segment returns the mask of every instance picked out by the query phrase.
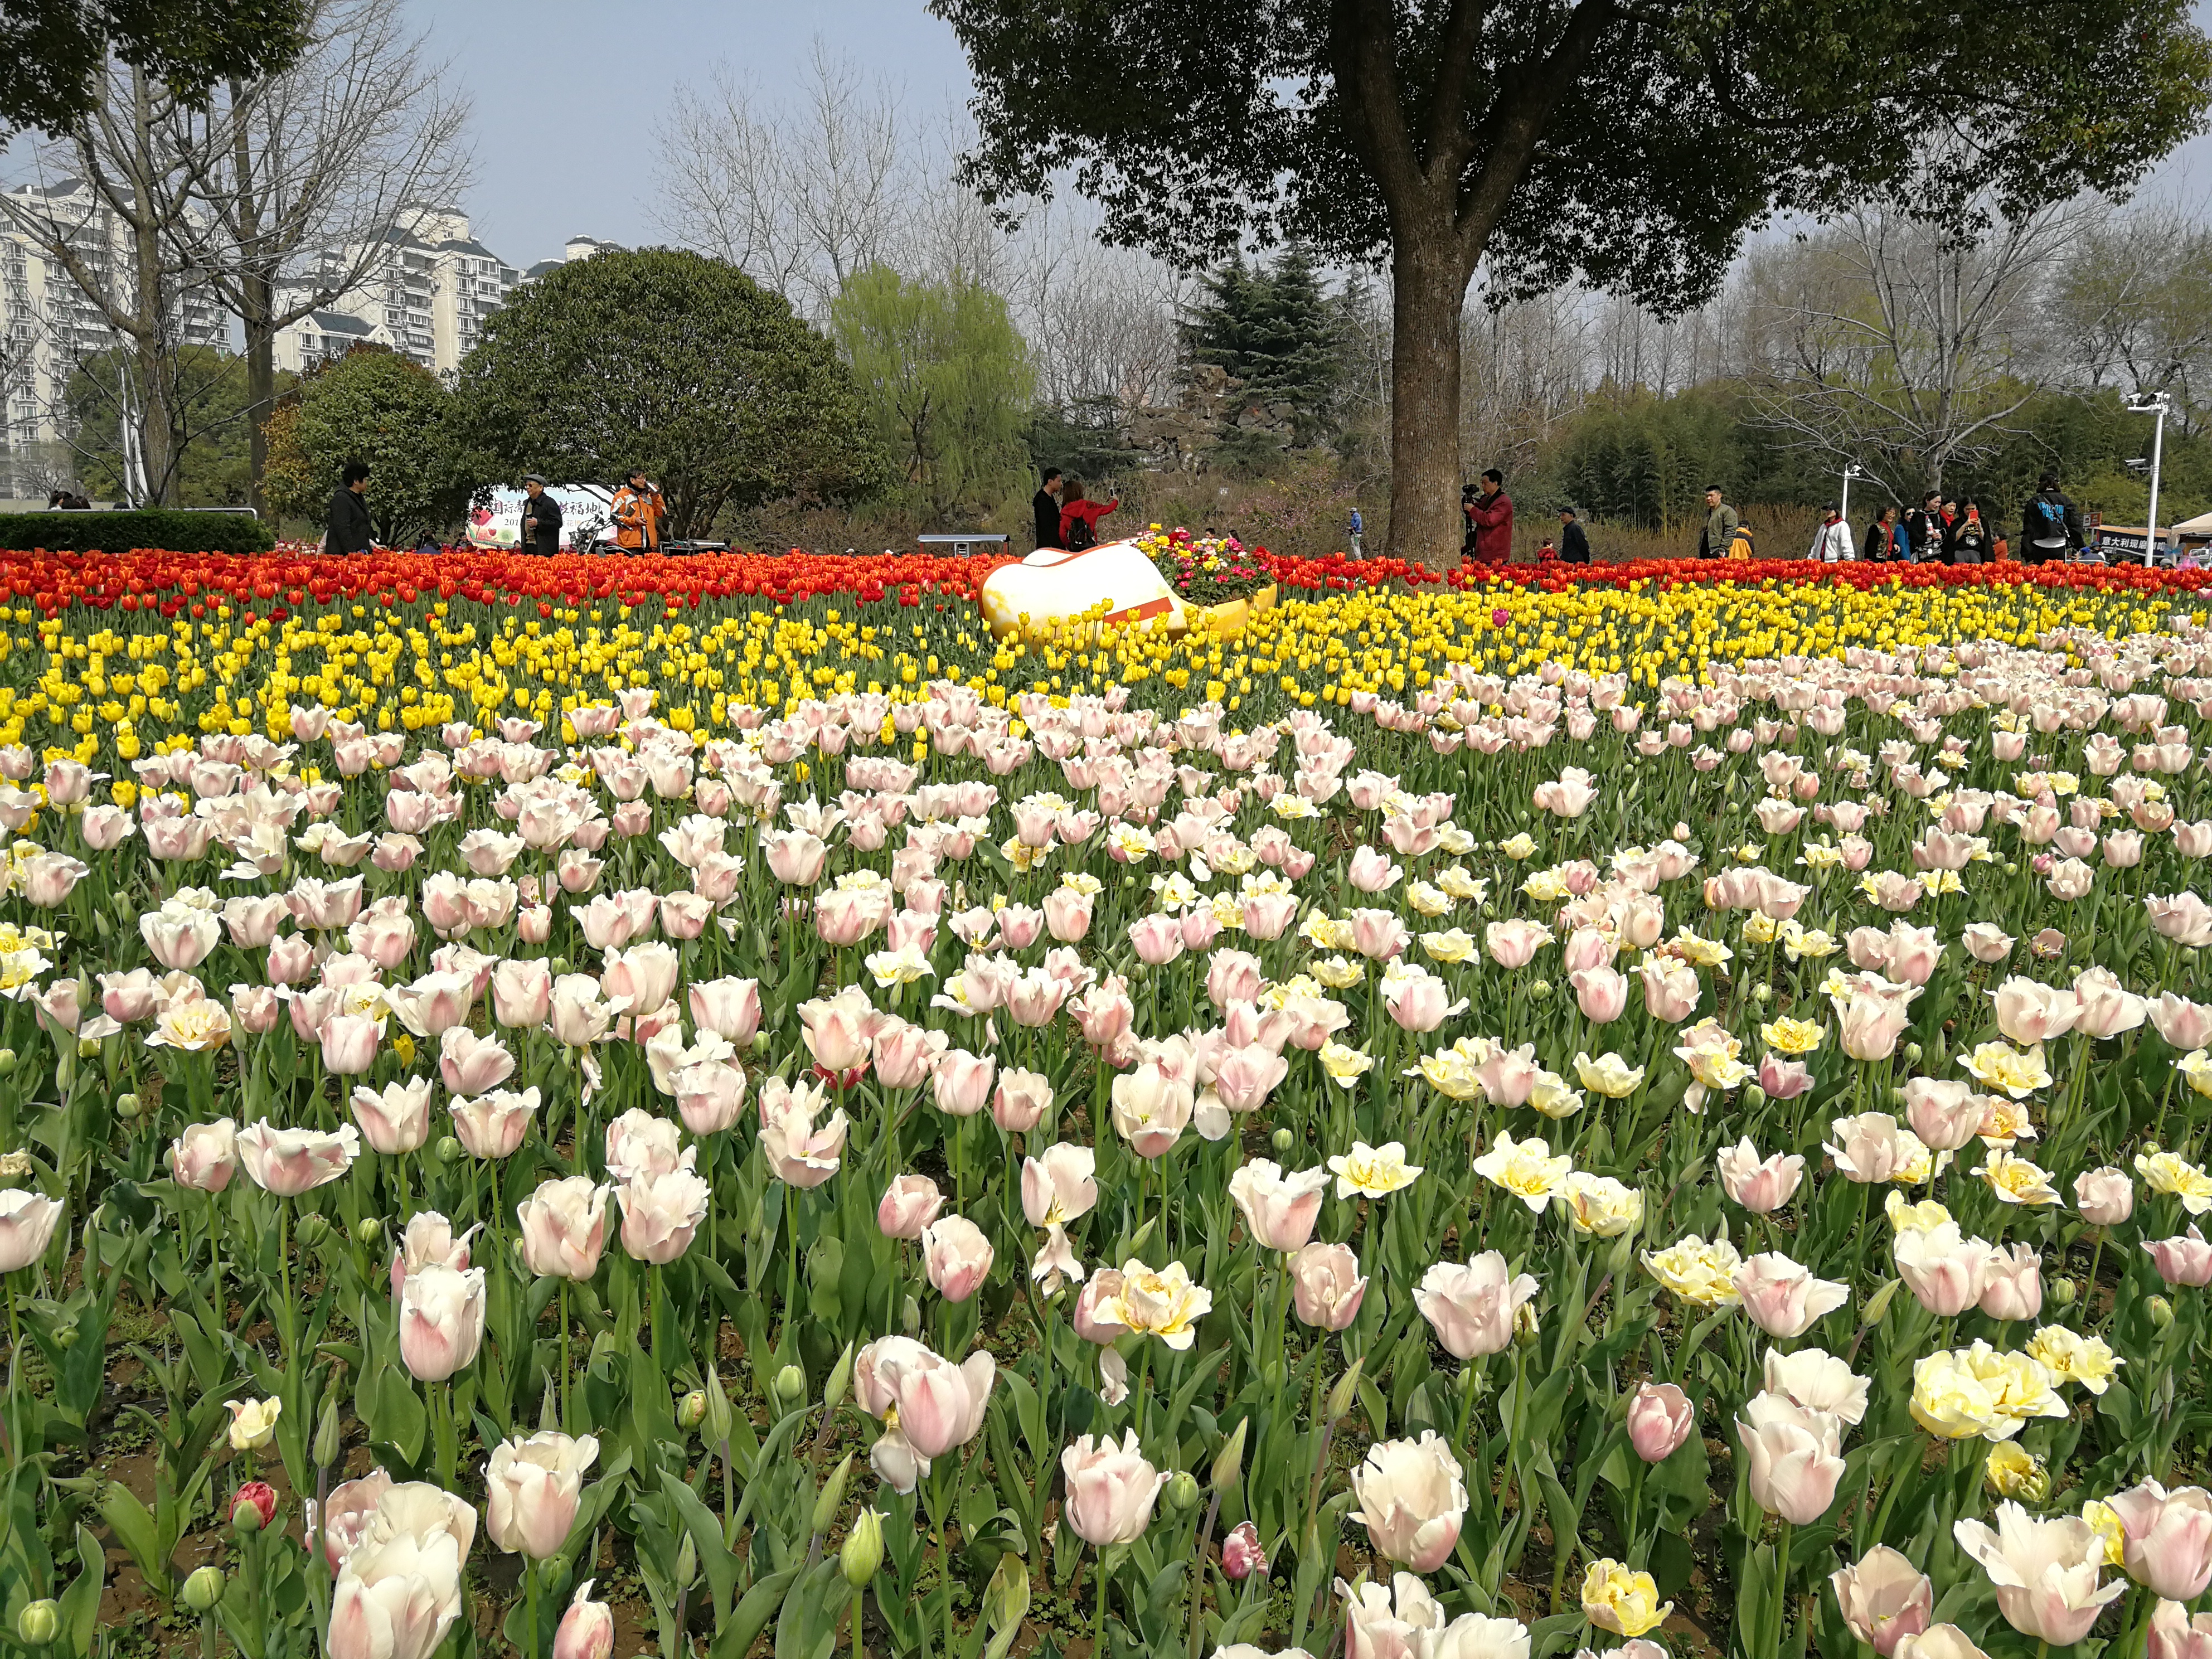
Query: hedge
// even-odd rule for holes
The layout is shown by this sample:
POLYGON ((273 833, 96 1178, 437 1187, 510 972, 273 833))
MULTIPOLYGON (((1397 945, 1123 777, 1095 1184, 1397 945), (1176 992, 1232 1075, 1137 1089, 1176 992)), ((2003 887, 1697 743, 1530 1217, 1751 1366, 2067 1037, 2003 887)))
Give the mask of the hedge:
POLYGON ((143 549, 188 553, 258 554, 272 550, 276 540, 267 522, 245 514, 94 509, 0 514, 0 548, 58 551, 98 550, 119 553, 143 549))

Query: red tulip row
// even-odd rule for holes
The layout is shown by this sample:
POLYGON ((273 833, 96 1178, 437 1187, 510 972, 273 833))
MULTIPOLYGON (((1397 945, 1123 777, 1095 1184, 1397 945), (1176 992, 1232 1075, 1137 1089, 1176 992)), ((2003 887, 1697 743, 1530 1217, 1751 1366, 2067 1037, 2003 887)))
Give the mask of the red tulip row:
MULTIPOLYGON (((613 599, 629 606, 696 607, 710 599, 764 599, 785 605, 827 595, 917 606, 931 598, 970 599, 1004 558, 890 554, 866 556, 736 553, 678 557, 530 556, 459 549, 434 557, 397 551, 337 558, 283 550, 257 558, 138 549, 126 553, 0 552, 0 603, 29 602, 50 616, 71 608, 202 615, 209 605, 234 604, 280 617, 288 607, 367 601, 390 606, 433 598, 551 609, 613 599)), ((1298 557, 1252 550, 1284 588, 1316 593, 1382 586, 1478 589, 1502 583, 1557 592, 1578 583, 1623 587, 1650 583, 1816 584, 1852 588, 2004 586, 2155 593, 2195 593, 2212 586, 2212 571, 2166 571, 2138 567, 2002 564, 1967 567, 1859 562, 1816 566, 1802 560, 1649 560, 1576 567, 1464 565, 1446 572, 1395 558, 1298 557)))

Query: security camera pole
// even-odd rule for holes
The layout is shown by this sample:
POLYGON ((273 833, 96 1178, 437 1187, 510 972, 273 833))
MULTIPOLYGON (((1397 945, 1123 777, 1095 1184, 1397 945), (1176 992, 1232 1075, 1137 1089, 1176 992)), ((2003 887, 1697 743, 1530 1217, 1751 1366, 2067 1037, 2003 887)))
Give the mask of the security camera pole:
POLYGON ((1844 470, 1842 475, 1842 493, 1838 515, 1844 524, 1850 523, 1849 506, 1850 483, 1856 477, 1869 476, 1855 463, 1849 463, 1844 470))

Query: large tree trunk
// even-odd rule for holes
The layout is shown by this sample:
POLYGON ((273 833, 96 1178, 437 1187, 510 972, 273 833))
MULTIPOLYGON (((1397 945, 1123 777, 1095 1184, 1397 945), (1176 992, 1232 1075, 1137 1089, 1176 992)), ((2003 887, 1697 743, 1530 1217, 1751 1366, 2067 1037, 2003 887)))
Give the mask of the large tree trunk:
POLYGON ((1392 359, 1392 479, 1388 553, 1443 570, 1455 567, 1465 522, 1459 510, 1461 458, 1459 444, 1462 366, 1461 319, 1468 276, 1448 226, 1439 226, 1429 237, 1400 231, 1393 252, 1394 315, 1392 359))

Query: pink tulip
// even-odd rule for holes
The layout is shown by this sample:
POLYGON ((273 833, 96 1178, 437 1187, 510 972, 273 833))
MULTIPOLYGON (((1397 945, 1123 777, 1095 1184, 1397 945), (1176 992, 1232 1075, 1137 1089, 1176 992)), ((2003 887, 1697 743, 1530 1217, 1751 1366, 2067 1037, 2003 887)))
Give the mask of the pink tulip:
POLYGON ((1845 1465, 1840 1452, 1841 1423, 1829 1413, 1805 1409, 1786 1400, 1763 1392, 1751 1398, 1736 1425, 1747 1455, 1749 1490, 1754 1504, 1796 1526, 1817 1522, 1831 1507, 1845 1465))
POLYGON ((1907 1115, 1915 1135, 1933 1152, 1954 1151, 1967 1146, 1979 1132, 1987 1103, 1964 1081, 1916 1077, 1905 1083, 1904 1092, 1907 1115))
POLYGON ((1181 954, 1183 947, 1180 927, 1175 917, 1160 912, 1140 917, 1128 929, 1131 942, 1140 962, 1152 968, 1164 965, 1181 954))
POLYGON ((1820 1319, 1849 1301, 1849 1285, 1815 1278, 1807 1267, 1778 1253, 1763 1253, 1747 1258, 1732 1279, 1747 1314, 1761 1330, 1779 1340, 1791 1340, 1802 1335, 1820 1319))
POLYGON ((674 1093, 678 1114, 686 1128, 697 1137, 729 1131, 741 1115, 745 1095, 745 1075, 738 1066, 719 1060, 704 1060, 684 1066, 674 1075, 674 1093))
POLYGON ((2107 1500, 2124 1533, 2124 1563, 2128 1573, 2155 1595, 2169 1601, 2191 1601, 2212 1583, 2212 1496, 2203 1487, 2187 1486, 2170 1492, 2154 1479, 2112 1495, 2107 1500))
POLYGON ((725 978, 692 983, 687 994, 694 1023, 699 1029, 713 1030, 739 1049, 750 1046, 763 1018, 757 980, 725 978))
POLYGON ((1537 1294, 1538 1282, 1530 1275, 1510 1276, 1504 1255, 1492 1249, 1475 1255, 1462 1266, 1442 1261, 1431 1266, 1413 1296, 1416 1306, 1448 1352, 1461 1360, 1500 1352, 1510 1343, 1517 1310, 1537 1294))
POLYGON ((995 1061, 988 1056, 979 1056, 962 1049, 947 1049, 937 1056, 930 1072, 933 1102, 939 1110, 957 1117, 972 1116, 981 1111, 989 1101, 995 1073, 995 1061))
POLYGON ((2008 1253, 2000 1247, 1993 1251, 1979 1301, 1980 1310, 1988 1316, 1997 1320, 2033 1319, 2039 1315, 2043 1303, 2039 1254, 2034 1246, 2019 1243, 2008 1253))
POLYGON ((924 1230, 935 1221, 944 1204, 944 1197, 930 1177, 917 1174, 906 1174, 895 1178, 885 1190, 876 1213, 879 1231, 888 1238, 909 1241, 920 1238, 924 1230))
POLYGON ((403 1363, 416 1381, 442 1382, 474 1362, 486 1327, 485 1273, 481 1267, 462 1271, 434 1263, 408 1275, 401 1284, 398 1322, 398 1346, 403 1363))
POLYGON ((1231 1177, 1230 1192, 1255 1242, 1265 1249, 1287 1253, 1303 1249, 1310 1239, 1330 1178, 1322 1167, 1288 1175, 1269 1159, 1255 1159, 1240 1165, 1231 1177))
POLYGON ((1157 1496, 1170 1478, 1147 1462, 1139 1451, 1137 1434, 1131 1429, 1118 1446, 1110 1437, 1082 1436, 1063 1452, 1061 1460, 1066 1493, 1063 1514, 1077 1536, 1097 1548, 1134 1542, 1147 1529, 1157 1496))
POLYGON ((225 1191, 237 1168, 235 1124, 227 1116, 210 1123, 189 1124, 173 1143, 166 1157, 172 1177, 181 1187, 211 1194, 225 1191))
POLYGON ((1695 1425, 1696 1412, 1686 1394, 1672 1383, 1655 1384, 1646 1382, 1638 1384, 1627 1407, 1626 1421, 1632 1447, 1641 1460, 1649 1464, 1662 1462, 1686 1443, 1695 1425))
POLYGON ((1009 1134, 1024 1133, 1037 1126, 1052 1109, 1054 1095, 1049 1082, 1042 1074, 1018 1068, 1009 1068, 1000 1073, 998 1085, 992 1099, 991 1111, 994 1124, 1009 1134))
POLYGON ((2129 1219, 2134 1209, 2134 1191, 2131 1180, 2123 1170, 2111 1165, 2079 1173, 2073 1182, 2078 1208, 2085 1221, 2098 1226, 2117 1225, 2129 1219))
POLYGON ((2151 1257, 2154 1267, 2164 1282, 2172 1286, 2203 1287, 2212 1284, 2212 1244, 2206 1242, 2198 1226, 2191 1224, 2185 1235, 2175 1235, 2161 1240, 2144 1242, 2142 1247, 2151 1257))
POLYGON ((2058 1648, 2071 1646, 2087 1635, 2106 1605, 2126 1594, 2124 1579, 2100 1586, 2104 1544, 2089 1523, 2077 1516, 2036 1518, 2015 1502, 1997 1504, 1996 1529, 1978 1520, 1956 1521, 1953 1533, 1963 1551, 1980 1564, 1995 1588, 2000 1611, 2017 1632, 2058 1648))
POLYGON ((1346 1246, 1312 1241, 1297 1250, 1289 1263, 1296 1314, 1300 1322, 1328 1331, 1343 1331, 1357 1318, 1369 1281, 1359 1274, 1358 1258, 1346 1246))
POLYGON ((441 1036, 439 1062, 441 1075, 447 1089, 455 1095, 478 1096, 505 1082, 514 1073, 515 1059, 493 1036, 478 1036, 464 1026, 449 1027, 441 1036))
POLYGON ((1735 1146, 1723 1148, 1715 1159, 1724 1192, 1731 1200, 1753 1213, 1769 1213, 1787 1203, 1798 1188, 1805 1165, 1802 1155, 1776 1154, 1763 1159, 1747 1136, 1735 1146))
POLYGON ((589 1599, 595 1581, 587 1578, 579 1585, 556 1631, 552 1649, 552 1659, 611 1659, 615 1639, 614 1619, 610 1604, 589 1599))
POLYGON ((1598 1024, 1607 1024, 1620 1018, 1626 1010, 1628 990, 1627 980, 1622 975, 1607 967, 1579 969, 1570 975, 1570 981, 1576 994, 1578 1006, 1584 1017, 1598 1024))
POLYGON ((238 1132, 235 1142, 240 1163, 256 1186, 281 1197, 294 1197, 344 1176, 358 1155, 361 1137, 353 1125, 343 1125, 334 1133, 302 1129, 276 1129, 264 1121, 256 1121, 238 1132))
POLYGON ((477 1098, 458 1098, 450 1103, 448 1109, 455 1135, 470 1156, 485 1159, 504 1159, 518 1151, 539 1105, 539 1091, 534 1087, 519 1093, 498 1090, 477 1098))
MULTIPOLYGON (((350 1097, 351 1109, 371 1150, 388 1156, 414 1151, 427 1142, 431 1082, 425 1079, 394 1083, 380 1091, 356 1086, 350 1097)), ((332 1025, 343 1016, 334 1016, 332 1025)))
POLYGON ((1405 1439, 1374 1443, 1350 1479, 1360 1506, 1349 1518, 1364 1523, 1376 1553, 1419 1573, 1434 1572, 1449 1558, 1457 1542, 1468 1498, 1462 1469, 1444 1440, 1432 1431, 1425 1431, 1419 1440, 1405 1439))
POLYGON ((1809 1069, 1802 1061, 1785 1059, 1770 1051, 1762 1057, 1755 1076, 1762 1091, 1772 1099, 1784 1101, 1797 1098, 1809 1091, 1814 1082, 1809 1069))
POLYGON ((1640 968, 1646 1010, 1654 1018, 1677 1024, 1694 1012, 1702 997, 1702 986, 1694 969, 1686 963, 1669 958, 1647 959, 1640 968))
POLYGON ((688 1249, 711 1205, 708 1183, 688 1166, 635 1173, 615 1194, 623 1216, 621 1235, 624 1250, 632 1259, 663 1266, 680 1257, 688 1249))
POLYGON ((1831 1573, 1830 1582, 1844 1622, 1857 1639, 1871 1646, 1884 1659, 1891 1659, 1901 1643, 1928 1630, 1933 1614, 1934 1590, 1932 1582, 1902 1553, 1886 1545, 1878 1545, 1853 1565, 1831 1573))
POLYGON ((595 1273, 605 1243, 605 1206, 611 1187, 596 1184, 586 1176, 546 1180, 517 1207, 524 1264, 534 1276, 588 1279, 595 1273))
POLYGON ((988 1278, 995 1256, 993 1247, 980 1228, 965 1218, 953 1214, 938 1218, 923 1230, 920 1238, 925 1271, 932 1285, 950 1303, 962 1303, 972 1297, 988 1278))

